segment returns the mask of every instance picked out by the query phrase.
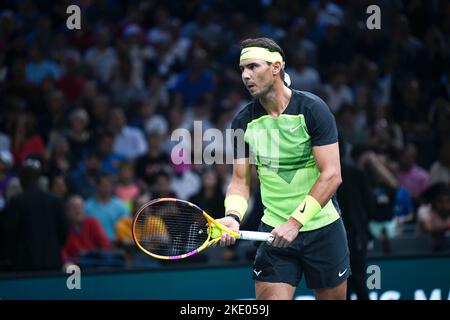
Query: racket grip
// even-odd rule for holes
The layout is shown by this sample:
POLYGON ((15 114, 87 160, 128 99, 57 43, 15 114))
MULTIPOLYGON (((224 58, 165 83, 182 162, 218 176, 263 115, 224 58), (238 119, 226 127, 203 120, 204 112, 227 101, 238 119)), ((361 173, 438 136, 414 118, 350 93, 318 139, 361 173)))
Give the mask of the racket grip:
POLYGON ((273 240, 273 237, 271 233, 265 232, 245 231, 240 231, 240 235, 239 240, 243 240, 262 241, 269 241, 269 242, 273 240))

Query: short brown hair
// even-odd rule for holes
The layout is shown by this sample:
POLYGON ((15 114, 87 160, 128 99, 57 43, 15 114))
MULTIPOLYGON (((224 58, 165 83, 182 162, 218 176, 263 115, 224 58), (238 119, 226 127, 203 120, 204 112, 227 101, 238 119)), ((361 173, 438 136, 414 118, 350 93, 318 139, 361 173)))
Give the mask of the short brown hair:
MULTIPOLYGON (((260 47, 265 48, 272 52, 276 52, 280 53, 284 61, 286 60, 284 52, 280 46, 273 40, 269 38, 263 37, 259 37, 261 38, 251 38, 241 41, 240 45, 240 49, 242 52, 242 49, 249 47, 260 47)), ((282 68, 280 72, 281 79, 284 81, 284 68, 282 68)), ((268 64, 270 64, 269 61, 268 64)))

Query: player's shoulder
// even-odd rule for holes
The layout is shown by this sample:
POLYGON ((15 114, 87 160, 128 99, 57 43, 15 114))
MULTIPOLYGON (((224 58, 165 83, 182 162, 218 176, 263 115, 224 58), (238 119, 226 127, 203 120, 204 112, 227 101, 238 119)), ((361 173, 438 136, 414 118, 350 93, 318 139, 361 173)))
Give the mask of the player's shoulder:
POLYGON ((243 125, 251 121, 254 114, 254 108, 255 100, 253 100, 248 103, 240 110, 237 112, 233 118, 232 122, 236 124, 240 123, 239 124, 243 125))
POLYGON ((310 92, 297 90, 292 89, 292 91, 298 102, 298 103, 307 108, 310 108, 327 106, 324 100, 318 96, 310 92))
POLYGON ((293 90, 293 94, 296 100, 296 107, 294 112, 298 112, 297 111, 305 116, 307 123, 314 118, 316 119, 321 118, 329 118, 331 115, 331 110, 323 99, 316 95, 310 92, 305 91, 293 90))
POLYGON ((254 108, 255 100, 253 100, 249 102, 243 107, 238 111, 234 118, 237 119, 242 119, 247 117, 251 115, 252 111, 252 108, 254 108))

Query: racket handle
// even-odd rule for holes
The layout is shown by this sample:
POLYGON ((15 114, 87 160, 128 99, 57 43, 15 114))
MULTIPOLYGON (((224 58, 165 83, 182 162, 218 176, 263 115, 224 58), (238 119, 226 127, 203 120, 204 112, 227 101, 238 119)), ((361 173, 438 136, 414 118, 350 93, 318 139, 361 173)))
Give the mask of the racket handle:
POLYGON ((245 231, 240 231, 240 235, 239 240, 243 240, 262 241, 269 241, 269 242, 273 240, 273 237, 271 233, 265 232, 245 231))

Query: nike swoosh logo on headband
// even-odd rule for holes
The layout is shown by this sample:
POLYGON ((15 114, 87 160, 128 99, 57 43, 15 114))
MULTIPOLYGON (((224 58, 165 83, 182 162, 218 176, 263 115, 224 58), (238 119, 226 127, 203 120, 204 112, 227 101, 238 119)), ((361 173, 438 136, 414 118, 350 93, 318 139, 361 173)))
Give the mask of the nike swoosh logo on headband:
POLYGON ((250 51, 250 49, 243 49, 240 55, 241 56, 250 51))

